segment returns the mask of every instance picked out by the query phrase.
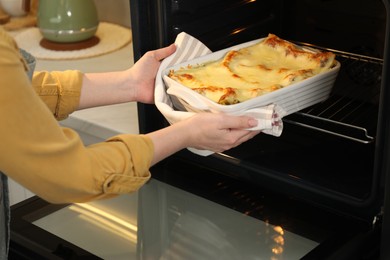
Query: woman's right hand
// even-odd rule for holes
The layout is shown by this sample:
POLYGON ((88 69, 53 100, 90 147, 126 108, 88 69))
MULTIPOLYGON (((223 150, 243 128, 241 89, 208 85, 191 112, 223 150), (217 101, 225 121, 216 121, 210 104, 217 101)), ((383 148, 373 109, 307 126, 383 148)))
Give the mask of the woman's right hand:
POLYGON ((222 152, 231 149, 252 138, 261 131, 246 130, 257 125, 257 120, 246 116, 231 116, 224 114, 204 113, 200 113, 188 119, 188 122, 184 121, 182 123, 187 125, 187 130, 189 134, 188 143, 186 147, 191 147, 202 150, 209 150, 215 152, 222 152))
POLYGON ((252 138, 260 132, 246 129, 257 126, 257 120, 253 118, 245 116, 232 116, 224 114, 204 113, 199 113, 185 120, 181 121, 163 129, 148 134, 153 141, 155 149, 155 153, 152 164, 154 164, 161 160, 178 151, 185 148, 190 147, 202 150, 209 150, 215 152, 220 152, 231 149, 252 138))

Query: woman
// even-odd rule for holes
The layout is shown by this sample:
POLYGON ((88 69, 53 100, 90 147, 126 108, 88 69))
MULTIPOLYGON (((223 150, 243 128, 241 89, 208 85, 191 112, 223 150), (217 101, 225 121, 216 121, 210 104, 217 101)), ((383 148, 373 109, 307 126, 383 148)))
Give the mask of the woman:
POLYGON ((175 51, 175 45, 146 53, 133 67, 125 71, 102 73, 90 73, 84 74, 79 71, 53 72, 35 72, 32 82, 28 79, 25 63, 14 40, 0 27, 0 119, 2 123, 0 129, 0 171, 4 173, 2 177, 0 208, 0 259, 6 258, 9 235, 9 209, 5 175, 10 177, 47 201, 54 203, 82 202, 111 197, 116 195, 135 191, 150 178, 149 168, 157 162, 186 147, 191 147, 219 152, 236 146, 258 134, 258 131, 249 131, 244 129, 256 126, 257 120, 247 117, 236 117, 210 113, 198 114, 186 120, 155 132, 141 135, 122 134, 111 138, 104 142, 85 147, 77 133, 70 129, 60 127, 57 121, 65 118, 75 110, 98 106, 131 101, 153 103, 155 77, 161 61, 175 51))

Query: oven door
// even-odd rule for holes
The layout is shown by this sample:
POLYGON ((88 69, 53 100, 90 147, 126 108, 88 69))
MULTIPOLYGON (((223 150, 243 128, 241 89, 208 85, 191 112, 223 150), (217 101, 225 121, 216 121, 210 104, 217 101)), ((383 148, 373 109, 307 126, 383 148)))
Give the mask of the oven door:
POLYGON ((379 230, 362 222, 336 215, 285 196, 280 196, 217 173, 175 160, 169 160, 164 167, 156 166, 153 170, 154 178, 136 193, 117 197, 113 199, 88 203, 67 205, 52 205, 36 197, 31 198, 12 207, 12 223, 10 259, 213 259, 372 259, 379 255, 379 230))
MULTIPOLYGON (((260 135, 234 149, 207 157, 198 156, 184 150, 152 169, 153 176, 159 176, 161 172, 165 174, 196 169, 199 176, 207 176, 211 173, 228 176, 248 187, 254 185, 257 193, 262 194, 266 189, 274 196, 293 198, 308 206, 305 211, 312 207, 349 219, 365 223, 369 230, 376 230, 376 224, 382 220, 386 175, 388 175, 389 139, 390 126, 388 121, 390 108, 389 77, 386 72, 389 56, 388 44, 389 40, 389 1, 351 0, 334 1, 307 0, 248 1, 228 0, 191 1, 183 0, 172 1, 166 0, 146 1, 131 1, 134 53, 136 59, 149 50, 165 46, 173 42, 177 34, 183 31, 199 39, 213 51, 265 36, 270 32, 286 39, 335 52, 342 66, 330 98, 324 102, 284 118, 284 129, 281 137, 260 135), (176 164, 182 166, 174 170, 176 164)), ((140 132, 146 133, 168 126, 167 122, 155 106, 138 104, 140 132)), ((208 177, 199 177, 203 181, 208 177)))

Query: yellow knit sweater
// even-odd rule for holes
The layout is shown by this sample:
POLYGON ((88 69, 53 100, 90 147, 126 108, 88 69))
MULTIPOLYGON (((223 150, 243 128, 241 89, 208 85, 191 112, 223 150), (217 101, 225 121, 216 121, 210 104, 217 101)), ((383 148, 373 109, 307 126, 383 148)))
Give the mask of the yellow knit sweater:
POLYGON ((44 199, 54 203, 83 202, 98 199, 111 197, 117 194, 133 192, 143 185, 150 177, 149 169, 154 149, 152 142, 149 138, 143 135, 118 135, 104 142, 85 147, 77 133, 71 129, 60 127, 56 119, 64 119, 77 108, 79 100, 82 81, 82 73, 78 71, 52 72, 36 72, 31 83, 28 78, 25 64, 13 39, 0 26, 0 171, 7 175, 44 199))

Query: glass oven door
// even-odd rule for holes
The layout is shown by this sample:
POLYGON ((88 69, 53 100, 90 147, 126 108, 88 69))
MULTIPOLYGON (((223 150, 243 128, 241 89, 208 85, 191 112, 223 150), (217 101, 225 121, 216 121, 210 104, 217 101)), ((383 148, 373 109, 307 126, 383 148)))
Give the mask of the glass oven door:
POLYGON ((136 193, 117 197, 113 199, 81 204, 61 205, 51 205, 36 197, 12 206, 11 259, 196 259, 215 259, 219 256, 225 259, 322 259, 338 253, 353 255, 376 254, 379 236, 374 229, 356 221, 339 216, 305 204, 291 198, 274 194, 211 171, 205 171, 195 166, 189 168, 180 161, 172 160, 162 167, 158 164, 153 170, 154 178, 136 193))

